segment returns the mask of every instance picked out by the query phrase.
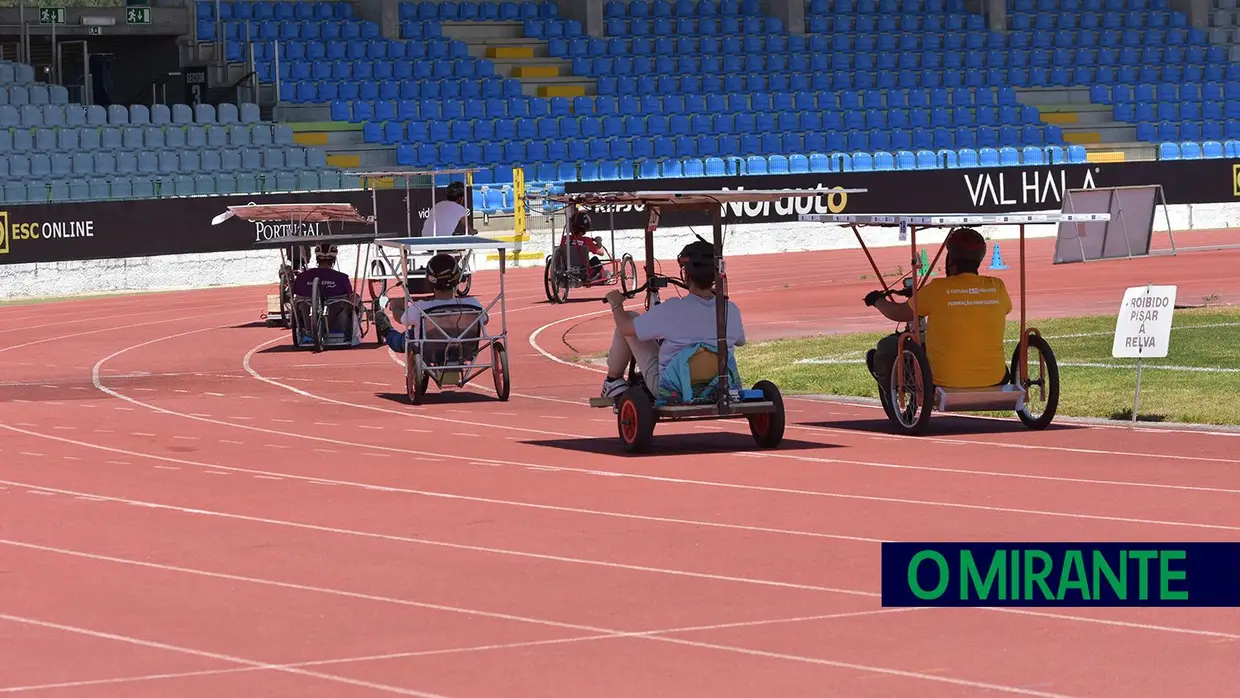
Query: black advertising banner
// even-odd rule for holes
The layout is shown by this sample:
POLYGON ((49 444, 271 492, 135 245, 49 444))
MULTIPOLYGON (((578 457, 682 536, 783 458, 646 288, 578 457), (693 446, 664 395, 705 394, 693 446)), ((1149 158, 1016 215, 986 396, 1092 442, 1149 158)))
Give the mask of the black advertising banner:
MULTIPOLYGON (((727 223, 760 223, 794 221, 802 214, 821 213, 895 214, 900 213, 949 214, 987 214, 1060 209, 1064 190, 1129 186, 1162 185, 1168 205, 1240 202, 1240 164, 1233 160, 1211 159, 1207 160, 1151 161, 1043 166, 714 177, 579 182, 566 184, 566 193, 700 190, 823 190, 823 196, 770 203, 727 204, 724 208, 727 223), (834 189, 868 189, 865 194, 831 194, 834 189)), ((710 225, 709 213, 664 211, 664 226, 710 225)), ((644 228, 645 214, 624 206, 616 210, 615 221, 618 229, 644 228)))
MULTIPOLYGON (((379 189, 372 201, 372 192, 363 190, 281 194, 10 205, 0 204, 0 264, 11 264, 222 252, 254 249, 255 244, 280 237, 361 232, 354 223, 343 229, 339 224, 329 231, 326 224, 295 224, 291 222, 247 222, 235 218, 213 227, 211 220, 231 205, 295 203, 351 203, 364 215, 377 215, 381 236, 418 236, 431 206, 431 189, 422 187, 408 189, 408 210, 405 190, 398 181, 395 189, 379 189)), ((443 190, 436 190, 435 201, 443 200, 443 190)))

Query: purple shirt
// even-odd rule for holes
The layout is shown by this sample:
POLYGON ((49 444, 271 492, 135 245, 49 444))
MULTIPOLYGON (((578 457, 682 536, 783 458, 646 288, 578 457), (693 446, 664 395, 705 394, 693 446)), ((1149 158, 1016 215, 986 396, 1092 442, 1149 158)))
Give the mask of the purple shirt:
POLYGON ((344 273, 335 269, 314 267, 306 270, 299 274, 294 283, 294 295, 309 297, 312 293, 312 287, 314 279, 320 279, 320 292, 323 297, 333 297, 346 296, 352 292, 352 285, 350 277, 344 273))

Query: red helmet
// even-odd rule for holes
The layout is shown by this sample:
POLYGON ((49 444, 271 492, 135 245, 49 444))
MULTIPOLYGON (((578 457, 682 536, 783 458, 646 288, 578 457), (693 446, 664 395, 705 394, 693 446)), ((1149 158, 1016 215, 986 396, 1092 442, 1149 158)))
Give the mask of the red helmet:
POLYGON ((986 242, 983 236, 977 231, 971 228, 958 228, 951 231, 945 241, 947 251, 952 257, 963 260, 976 261, 980 262, 985 258, 986 248, 986 242))

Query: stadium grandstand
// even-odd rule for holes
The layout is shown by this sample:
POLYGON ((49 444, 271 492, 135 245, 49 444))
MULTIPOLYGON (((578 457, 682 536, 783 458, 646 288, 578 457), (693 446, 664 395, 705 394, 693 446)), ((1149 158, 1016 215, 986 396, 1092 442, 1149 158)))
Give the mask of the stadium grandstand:
MULTIPOLYGON (((512 209, 512 168, 523 167, 527 184, 544 189, 584 180, 1013 166, 1162 158, 1236 157, 1240 138, 1240 13, 1234 0, 571 0, 384 2, 161 0, 149 9, 147 34, 177 35, 180 65, 144 66, 148 72, 209 75, 210 89, 169 104, 166 80, 129 102, 69 84, 72 73, 39 64, 49 28, 42 13, 0 64, 3 196, 9 202, 354 188, 353 168, 481 168, 473 179, 486 212, 512 209)), ((71 2, 59 41, 98 44, 87 20, 118 12, 113 35, 139 32, 131 10, 147 0, 93 0, 88 8, 71 2)))

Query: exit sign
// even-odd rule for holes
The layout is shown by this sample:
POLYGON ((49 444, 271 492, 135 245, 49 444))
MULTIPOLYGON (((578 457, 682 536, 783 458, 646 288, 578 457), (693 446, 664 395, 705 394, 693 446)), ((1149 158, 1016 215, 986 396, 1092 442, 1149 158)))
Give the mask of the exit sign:
POLYGON ((130 7, 126 9, 126 24, 151 24, 151 9, 148 7, 130 7))
POLYGON ((40 23, 45 24, 64 24, 66 20, 66 10, 63 8, 39 8, 39 15, 40 23))

